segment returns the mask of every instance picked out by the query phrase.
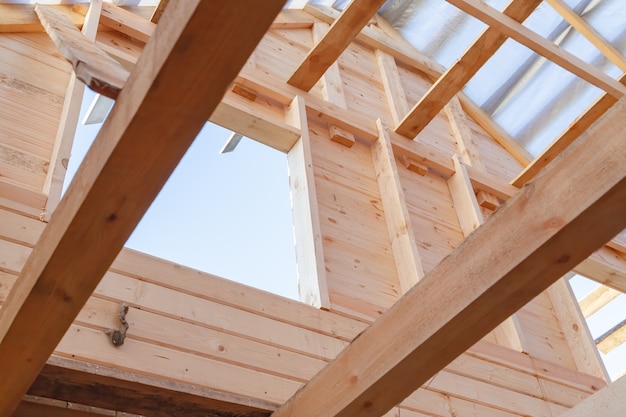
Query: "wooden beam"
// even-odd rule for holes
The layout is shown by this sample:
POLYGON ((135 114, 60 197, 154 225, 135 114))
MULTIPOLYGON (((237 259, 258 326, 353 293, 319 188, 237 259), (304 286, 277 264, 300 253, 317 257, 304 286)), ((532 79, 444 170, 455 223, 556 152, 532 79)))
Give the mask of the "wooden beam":
MULTIPOLYGON (((597 120, 612 106, 617 102, 617 99, 607 93, 605 93, 581 115, 556 139, 536 158, 510 183, 517 187, 521 187, 529 181, 544 167, 566 148, 590 126, 597 120)), ((626 85, 626 73, 619 80, 622 84, 626 85)))
POLYGON ((98 48, 79 31, 65 15, 47 6, 36 5, 35 9, 45 29, 61 53, 72 65, 77 78, 83 82, 91 89, 110 98, 115 98, 123 86, 125 81, 128 77, 128 73, 120 64, 98 48))
POLYGON ((10 415, 92 292, 150 204, 202 127, 282 6, 282 0, 264 2, 262 7, 252 0, 243 3, 187 1, 165 14, 154 36, 143 52, 145 58, 138 63, 73 181, 28 260, 0 313, 0 393, 0 417, 10 415))
POLYGON ((612 45, 577 13, 562 0, 546 0, 548 4, 558 12, 565 20, 603 53, 610 61, 624 72, 626 72, 626 57, 612 45))
POLYGON ((415 234, 410 217, 391 144, 387 131, 379 118, 377 124, 379 131, 379 139, 372 145, 371 150, 373 162, 385 215, 389 237, 399 279, 401 293, 404 294, 424 277, 424 273, 418 247, 415 238, 415 234))
POLYGON ((574 272, 583 275, 588 278, 621 292, 626 293, 626 254, 621 253, 605 246, 586 259, 574 268, 574 272))
POLYGON ((176 415, 183 415, 191 417, 209 416, 211 417, 226 416, 259 417, 268 416, 277 406, 269 402, 211 390, 167 379, 139 374, 103 365, 95 365, 72 359, 52 356, 28 391, 30 395, 41 396, 106 408, 114 407, 117 411, 142 415, 162 417, 176 415))
MULTIPOLYGON (((460 59, 442 75, 405 117, 401 123, 396 127, 395 132, 410 138, 416 137, 443 108, 453 96, 457 94, 473 76, 506 40, 507 36, 496 29, 490 27, 485 29, 478 39, 468 48, 460 59)), ((541 2, 541 0, 512 0, 506 8, 504 14, 519 22, 523 22, 541 2)))
POLYGON ((599 69, 561 48, 552 42, 547 40, 518 22, 503 14, 483 2, 476 0, 445 0, 511 38, 586 81, 605 91, 617 99, 621 98, 626 92, 626 87, 599 69))
POLYGON ((147 42, 152 35, 155 29, 155 23, 140 16, 128 10, 122 8, 111 3, 105 2, 102 9, 101 23, 142 42, 147 42))
POLYGON ((571 409, 559 415, 559 417, 587 417, 591 416, 614 417, 622 417, 624 412, 623 400, 626 395, 626 376, 621 378, 586 399, 571 409))
POLYGON ((622 132, 626 127, 626 98, 585 134, 569 152, 553 164, 535 181, 534 186, 524 188, 468 238, 430 273, 339 354, 337 358, 303 387, 275 413, 273 417, 300 416, 380 416, 428 380, 443 367, 470 347, 495 326, 534 297, 623 228, 626 220, 621 214, 626 210, 626 149, 622 143, 622 132), (577 193, 571 193, 570 183, 578 184, 577 193), (585 240, 577 238, 585 232, 585 240))
POLYGON ((150 21, 154 23, 158 23, 164 12, 169 2, 169 0, 159 0, 159 1, 151 17, 150 21))
POLYGON ((621 292, 603 285, 601 285, 595 289, 579 301, 579 306, 582 313, 585 318, 588 318, 621 294, 621 292))
MULTIPOLYGON (((0 33, 17 33, 40 32, 44 32, 44 28, 41 23, 35 12, 33 4, 0 4, 0 33)), ((71 5, 51 5, 47 7, 55 8, 55 10, 63 13, 71 20, 72 24, 80 29, 84 21, 84 15, 74 12, 71 5)))
POLYGON ((596 339, 596 343, 598 348, 602 353, 607 354, 625 342, 626 342, 626 318, 610 329, 605 333, 596 339))
POLYGON ((352 0, 337 19, 333 22, 330 28, 323 37, 308 54, 289 79, 287 83, 308 92, 322 76, 330 66, 334 63, 383 4, 385 0, 352 0))
MULTIPOLYGON (((84 92, 84 84, 77 79, 75 72, 71 72, 69 78, 59 124, 56 135, 50 164, 43 189, 44 194, 49 195, 45 206, 44 219, 49 220, 51 214, 56 208, 60 200, 67 169, 67 164, 69 160, 82 105, 84 92)), ((96 35, 103 2, 99 0, 93 0, 90 5, 85 17, 85 22, 81 31, 87 40, 94 42, 96 35)))

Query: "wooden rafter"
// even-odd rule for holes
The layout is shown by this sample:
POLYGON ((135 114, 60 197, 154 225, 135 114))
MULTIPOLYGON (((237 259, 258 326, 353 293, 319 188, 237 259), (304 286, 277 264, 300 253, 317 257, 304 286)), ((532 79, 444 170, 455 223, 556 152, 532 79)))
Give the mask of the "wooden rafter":
POLYGON ((354 39, 357 35, 375 14, 385 0, 353 0, 333 23, 328 31, 307 55, 303 61, 289 79, 288 83, 305 91, 309 91, 354 39))
POLYGON ((262 7, 250 0, 244 3, 191 1, 179 3, 177 8, 164 16, 154 36, 143 51, 146 58, 138 63, 110 115, 91 148, 62 201, 28 260, 0 312, 0 390, 0 417, 10 415, 117 254, 141 217, 221 99, 224 93, 283 5, 281 0, 264 2, 262 7))
POLYGON ((446 0, 450 3, 487 24, 558 65, 588 82, 605 91, 617 99, 621 98, 626 92, 626 88, 616 80, 595 67, 547 40, 523 25, 482 2, 475 0, 446 0))
MULTIPOLYGON (((564 150, 586 130, 590 126, 597 120, 612 106, 618 101, 611 94, 605 93, 595 102, 581 115, 557 138, 519 174, 511 183, 517 187, 521 187, 529 181, 544 167, 564 150)), ((622 84, 626 85, 626 73, 619 80, 622 84)))
POLYGON ((588 23, 562 0, 546 0, 565 20, 603 53, 610 61, 624 72, 626 72, 626 57, 612 45, 588 23))
POLYGON ((332 362, 302 388, 275 413, 273 417, 300 416, 379 416, 398 403, 504 319, 546 288, 623 228, 626 220, 622 214, 626 208, 626 150, 623 146, 621 133, 626 127, 626 98, 587 132, 568 153, 554 163, 531 186, 523 189, 473 233, 449 256, 355 340, 332 362), (571 183, 577 184, 577 193, 571 193, 571 183), (584 231, 586 240, 577 239, 584 231))
MULTIPOLYGON (((396 127, 395 132, 410 138, 417 136, 450 100, 453 96, 457 94, 472 77, 508 38, 495 28, 488 27, 480 36, 465 52, 461 58, 441 76, 404 118, 400 124, 396 127)), ((541 2, 541 0, 512 0, 506 8, 504 14, 519 22, 524 21, 541 2)))

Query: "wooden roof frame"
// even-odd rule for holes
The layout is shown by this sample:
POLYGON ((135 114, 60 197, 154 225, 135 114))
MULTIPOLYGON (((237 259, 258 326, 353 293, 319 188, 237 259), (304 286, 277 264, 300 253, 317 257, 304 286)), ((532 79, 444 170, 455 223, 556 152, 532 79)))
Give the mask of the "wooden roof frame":
MULTIPOLYGON (((200 128, 221 100, 221 92, 227 88, 280 8, 280 1, 273 1, 261 15, 256 7, 244 8, 223 3, 189 1, 167 10, 140 62, 120 94, 117 105, 66 195, 56 210, 0 314, 0 374, 12 376, 1 382, 0 416, 11 415, 61 337, 200 128), (240 39, 229 34, 244 27, 251 40, 233 45, 221 41, 212 43, 226 46, 225 51, 217 48, 208 63, 197 59, 199 52, 184 41, 196 33, 210 39, 240 39), (188 112, 177 125, 159 125, 157 103, 164 93, 188 112), (210 94, 190 85, 167 87, 169 80, 179 79, 182 70, 215 79, 210 94), (146 130, 162 133, 134 145, 128 141, 146 130), (132 155, 150 155, 149 162, 137 172, 132 155), (43 344, 29 348, 28 337, 36 331, 43 344), (176 150, 171 150, 167 134, 177 128, 176 150), (80 237, 88 233, 103 238, 98 242, 87 242, 80 237), (136 176, 136 181, 120 181, 120 172, 136 176), (211 19, 216 20, 209 33, 203 31, 211 19), (165 91, 152 87, 157 78, 165 91), (102 243, 108 248, 103 254, 96 251, 102 243), (77 261, 79 252, 86 255, 77 261)), ((276 412, 276 416, 318 416, 381 415, 501 321, 626 227, 626 220, 619 215, 626 210, 626 156, 619 136, 626 128, 626 99, 622 99, 584 133, 582 138, 474 233, 452 254, 359 337, 342 354, 276 412), (511 229, 518 232, 523 245, 521 250, 509 240, 511 229), (582 242, 574 237, 590 229, 593 222, 593 232, 582 242), (580 187, 574 201, 569 185, 572 180, 580 187), (493 249, 501 252, 497 265, 493 266, 493 249), (454 288, 468 274, 472 278, 461 287, 454 288), (321 411, 320 398, 327 407, 321 411)), ((369 131, 373 141, 386 140, 384 134, 369 131)), ((321 106, 314 100, 298 100, 304 106, 321 106)), ((456 85, 450 99, 463 86, 456 85)), ((388 151, 390 144, 378 144, 388 151)))

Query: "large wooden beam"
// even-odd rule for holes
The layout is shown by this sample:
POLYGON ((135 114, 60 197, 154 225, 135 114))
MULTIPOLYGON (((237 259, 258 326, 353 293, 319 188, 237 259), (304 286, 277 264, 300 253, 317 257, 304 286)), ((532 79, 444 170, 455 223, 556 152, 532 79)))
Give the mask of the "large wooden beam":
POLYGON ((354 416, 380 416, 424 383, 503 320, 545 289, 579 262, 624 228, 626 219, 622 214, 626 208, 626 149, 623 145, 622 133, 626 127, 626 98, 587 132, 568 153, 553 163, 532 185, 524 188, 474 232, 450 255, 356 339, 330 364, 301 389, 275 413, 273 417, 354 416), (577 184, 577 192, 572 194, 570 184, 577 184))
MULTIPOLYGON (((508 38, 497 29, 488 27, 481 35, 465 52, 459 60, 443 74, 404 118, 402 122, 396 127, 395 132, 414 139, 443 108, 465 85, 482 66, 498 49, 508 38)), ((504 14, 518 22, 524 21, 542 0, 512 0, 506 8, 504 14)))
POLYGON ((450 3, 518 42, 572 73, 619 99, 626 93, 626 87, 613 78, 607 75, 602 71, 563 49, 514 20, 482 2, 475 0, 446 0, 450 3))
POLYGON ((307 55, 288 81, 289 84, 306 91, 310 90, 326 71, 339 57, 343 51, 347 48, 357 35, 375 14, 384 2, 384 0, 353 0, 333 23, 328 31, 307 55))
POLYGON ((177 2, 177 8, 169 8, 118 98, 117 102, 27 262, 0 313, 0 416, 9 416, 41 369, 154 198, 221 99, 224 93, 281 8, 282 0, 265 1, 261 7, 253 0, 240 2, 216 2, 194 1, 177 2))

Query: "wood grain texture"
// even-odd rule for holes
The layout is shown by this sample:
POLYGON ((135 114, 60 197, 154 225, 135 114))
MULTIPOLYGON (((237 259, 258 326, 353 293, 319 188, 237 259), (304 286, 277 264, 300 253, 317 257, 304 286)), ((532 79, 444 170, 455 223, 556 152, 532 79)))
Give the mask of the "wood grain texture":
POLYGON ((282 6, 279 0, 256 7, 242 7, 242 3, 185 2, 165 15, 144 53, 145 59, 138 64, 70 186, 28 261, 0 313, 0 373, 5 376, 0 383, 3 396, 0 402, 0 415, 9 416, 69 326, 178 162, 221 99, 224 92, 244 63, 282 6), (181 112, 179 117, 171 117, 175 108, 181 112), (35 345, 27 341, 34 338, 40 342, 35 345))
POLYGON ((98 48, 81 33, 64 14, 44 5, 37 5, 35 9, 45 29, 61 53, 72 65, 77 78, 83 82, 91 89, 110 98, 116 98, 128 77, 128 73, 120 64, 98 48))
MULTIPOLYGON (((416 137, 444 107, 454 95, 458 93, 470 79, 507 39, 499 30, 489 27, 480 36, 465 52, 462 57, 458 60, 440 77, 421 100, 415 105, 396 128, 395 132, 410 138, 416 137)), ((517 21, 524 21, 541 1, 537 0, 528 1, 512 0, 503 13, 517 21)))
POLYGON ((626 394, 626 377, 622 377, 570 410, 560 414, 560 417, 585 417, 595 415, 606 417, 619 417, 623 416, 623 399, 626 394))
POLYGON ((587 132, 582 140, 539 178, 532 187, 526 187, 468 238, 392 308, 349 345, 330 366, 325 368, 276 412, 274 417, 297 416, 376 416, 386 412, 498 324, 625 227, 626 220, 619 214, 626 210, 626 151, 621 143, 621 132, 626 126, 622 113, 626 108, 626 99, 610 112, 587 132), (573 195, 566 185, 570 180, 579 184, 579 192, 573 195), (575 238, 583 231, 593 230, 582 243, 575 238), (510 239, 512 232, 521 239, 510 239))
POLYGON ((337 19, 333 22, 330 28, 309 53, 289 79, 288 83, 305 91, 309 91, 341 54, 352 42, 357 35, 375 14, 385 0, 352 0, 337 19))

